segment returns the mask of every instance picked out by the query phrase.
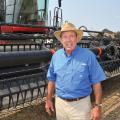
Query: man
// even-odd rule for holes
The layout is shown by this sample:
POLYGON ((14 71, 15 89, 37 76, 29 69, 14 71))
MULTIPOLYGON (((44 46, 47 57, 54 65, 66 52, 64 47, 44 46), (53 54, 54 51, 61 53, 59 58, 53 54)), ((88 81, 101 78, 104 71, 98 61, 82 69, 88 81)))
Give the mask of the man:
POLYGON ((94 120, 100 120, 101 114, 102 94, 101 81, 106 79, 104 78, 106 78, 104 73, 96 58, 96 57, 91 51, 86 48, 82 48, 78 46, 77 47, 77 42, 82 39, 83 33, 81 30, 75 28, 75 26, 71 23, 65 23, 60 31, 56 31, 54 34, 58 40, 62 43, 63 47, 63 49, 58 50, 53 56, 48 70, 47 77, 49 81, 48 84, 48 93, 46 101, 46 106, 45 104, 46 112, 50 115, 55 111, 51 100, 55 90, 56 94, 55 98, 55 102, 56 114, 57 120, 90 120, 91 118, 94 120), (95 104, 93 108, 92 106, 92 113, 91 110, 91 106, 90 95, 92 91, 92 87, 93 87, 93 89, 95 97, 95 104))

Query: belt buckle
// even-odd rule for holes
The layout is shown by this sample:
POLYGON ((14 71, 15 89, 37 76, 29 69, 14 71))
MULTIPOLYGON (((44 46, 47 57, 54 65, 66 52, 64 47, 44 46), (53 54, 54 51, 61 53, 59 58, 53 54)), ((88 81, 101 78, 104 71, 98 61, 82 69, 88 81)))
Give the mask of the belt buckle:
POLYGON ((78 101, 81 99, 77 98, 76 99, 72 99, 70 100, 66 99, 65 101, 69 102, 78 101))

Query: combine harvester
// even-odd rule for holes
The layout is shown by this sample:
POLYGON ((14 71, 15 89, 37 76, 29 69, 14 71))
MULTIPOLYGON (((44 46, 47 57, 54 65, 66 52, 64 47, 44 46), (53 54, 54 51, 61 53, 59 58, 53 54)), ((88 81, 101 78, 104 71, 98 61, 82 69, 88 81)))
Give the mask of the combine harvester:
MULTIPOLYGON (((54 52, 51 48, 58 49, 61 47, 61 44, 54 38, 53 33, 56 30, 60 29, 62 22, 62 17, 61 0, 58 0, 59 7, 55 7, 54 12, 54 16, 55 17, 51 18, 51 11, 48 18, 48 0, 1 0, 0 5, 0 111, 5 110, 3 109, 17 108, 17 106, 22 105, 24 106, 27 103, 40 98, 41 100, 45 97, 47 84, 46 78, 46 74, 49 63, 54 52), (48 23, 49 20, 49 25, 48 23)), ((120 71, 120 41, 115 38, 106 37, 105 32, 91 31, 88 30, 83 27, 79 27, 85 32, 89 33, 89 36, 84 36, 82 41, 77 44, 83 47, 88 48, 93 51, 96 55, 106 74, 109 78, 114 76, 119 75, 120 71)))
MULTIPOLYGON (((37 98, 41 98, 41 99, 45 96, 45 92, 47 84, 46 79, 46 74, 49 63, 54 52, 53 50, 46 48, 49 47, 49 42, 51 38, 54 39, 52 38, 54 37, 50 37, 51 30, 52 31, 58 28, 62 23, 62 11, 60 8, 60 1, 58 1, 59 3, 59 7, 55 7, 54 12, 53 25, 47 25, 48 23, 48 0, 1 0, 0 5, 0 111, 5 110, 3 109, 15 108, 20 105, 21 105, 22 103, 23 107, 26 102, 31 102, 37 98), (58 15, 59 13, 60 17, 58 15)), ((49 21, 51 22, 51 17, 49 17, 49 21)))

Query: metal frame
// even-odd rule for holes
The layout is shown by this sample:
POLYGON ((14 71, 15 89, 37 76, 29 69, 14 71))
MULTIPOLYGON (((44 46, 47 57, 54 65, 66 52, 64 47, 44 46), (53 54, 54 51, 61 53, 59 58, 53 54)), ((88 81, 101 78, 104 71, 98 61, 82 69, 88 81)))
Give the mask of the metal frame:
MULTIPOLYGON (((5 109, 9 109, 9 108, 18 106, 19 104, 23 104, 23 107, 25 103, 29 101, 30 102, 31 100, 31 102, 35 99, 40 98, 42 99, 45 95, 46 85, 47 87, 46 76, 46 67, 40 67, 42 68, 37 68, 30 71, 26 71, 28 74, 25 75, 25 70, 23 71, 19 71, 19 75, 16 77, 15 73, 14 76, 11 72, 6 75, 10 75, 12 77, 5 78, 1 76, 0 83, 0 110, 5 109), (21 74, 23 73, 24 75, 21 74)), ((17 72, 16 74, 18 74, 17 72)))

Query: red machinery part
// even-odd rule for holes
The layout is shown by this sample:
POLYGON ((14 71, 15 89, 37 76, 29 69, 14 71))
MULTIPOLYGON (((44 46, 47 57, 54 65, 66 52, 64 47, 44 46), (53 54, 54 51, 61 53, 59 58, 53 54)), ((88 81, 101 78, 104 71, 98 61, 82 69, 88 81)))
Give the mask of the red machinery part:
POLYGON ((35 27, 21 26, 12 26, 6 25, 2 25, 1 28, 1 33, 19 33, 17 32, 24 33, 46 33, 48 30, 48 28, 40 27, 35 27))
POLYGON ((0 34, 1 32, 1 25, 0 27, 0 34))
POLYGON ((10 44, 11 42, 4 40, 0 40, 0 45, 1 45, 4 44, 2 45, 6 44, 10 44))
POLYGON ((6 25, 2 25, 1 28, 1 33, 12 33, 13 31, 13 27, 11 26, 6 25))
POLYGON ((52 54, 52 56, 55 52, 55 50, 54 49, 50 49, 50 51, 52 54))
POLYGON ((98 56, 101 57, 102 53, 102 48, 99 47, 98 50, 98 56))
MULTIPOLYGON (((50 53, 53 55, 55 52, 55 50, 54 49, 50 49, 50 53)), ((50 64, 50 61, 47 63, 50 64)))

